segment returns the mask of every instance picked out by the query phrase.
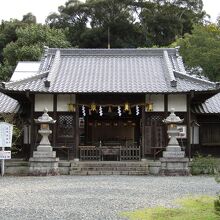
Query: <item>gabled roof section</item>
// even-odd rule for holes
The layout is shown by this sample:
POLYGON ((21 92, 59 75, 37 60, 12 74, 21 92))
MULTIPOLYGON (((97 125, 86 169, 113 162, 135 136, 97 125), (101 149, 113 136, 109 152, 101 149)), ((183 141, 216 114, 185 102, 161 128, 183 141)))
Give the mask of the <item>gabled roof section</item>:
POLYGON ((158 93, 181 92, 215 90, 215 84, 208 81, 200 80, 186 74, 185 68, 176 48, 159 48, 137 49, 66 49, 48 48, 42 58, 38 75, 12 83, 5 83, 6 90, 21 91, 29 90, 32 92, 67 93, 158 93))
POLYGON ((10 97, 2 93, 0 93, 0 114, 5 113, 9 114, 13 113, 17 113, 20 107, 19 102, 14 99, 13 99, 10 97))
POLYGON ((39 70, 40 64, 40 62, 39 61, 33 62, 35 61, 19 61, 16 67, 10 80, 12 82, 22 80, 26 78, 28 78, 37 75, 39 70))
POLYGON ((198 104, 192 107, 194 108, 192 109, 194 113, 203 114, 220 114, 220 93, 217 94, 210 98, 205 101, 204 103, 198 104))

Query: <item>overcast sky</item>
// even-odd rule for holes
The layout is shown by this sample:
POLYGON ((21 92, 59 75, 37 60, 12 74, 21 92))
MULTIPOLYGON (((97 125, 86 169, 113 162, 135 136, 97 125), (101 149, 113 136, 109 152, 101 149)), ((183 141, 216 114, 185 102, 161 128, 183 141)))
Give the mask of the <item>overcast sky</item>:
MULTIPOLYGON (((3 20, 8 20, 11 18, 16 18, 20 20, 21 20, 23 15, 29 13, 27 12, 32 12, 37 18, 37 22, 45 23, 44 22, 45 20, 48 15, 53 12, 57 12, 58 6, 63 5, 68 0, 0 0, 0 21, 3 20)), ((204 4, 204 9, 207 13, 211 15, 211 19, 214 23, 216 21, 216 17, 220 14, 220 0, 203 0, 204 4)))

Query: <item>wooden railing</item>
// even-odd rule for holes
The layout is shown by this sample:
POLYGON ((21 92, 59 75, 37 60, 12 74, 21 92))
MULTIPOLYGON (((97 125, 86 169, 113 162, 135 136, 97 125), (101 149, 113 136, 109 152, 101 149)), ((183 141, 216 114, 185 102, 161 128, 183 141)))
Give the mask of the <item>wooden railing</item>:
POLYGON ((121 160, 140 160, 141 158, 141 153, 140 146, 138 145, 129 145, 127 146, 122 146, 121 149, 121 154, 120 156, 121 160))
POLYGON ((119 146, 104 146, 100 147, 92 146, 79 146, 79 154, 80 160, 104 160, 109 156, 115 156, 115 160, 140 160, 141 158, 141 150, 139 145, 133 144, 129 144, 131 145, 119 146))
POLYGON ((79 146, 79 156, 81 160, 100 160, 100 151, 98 147, 94 146, 79 146))

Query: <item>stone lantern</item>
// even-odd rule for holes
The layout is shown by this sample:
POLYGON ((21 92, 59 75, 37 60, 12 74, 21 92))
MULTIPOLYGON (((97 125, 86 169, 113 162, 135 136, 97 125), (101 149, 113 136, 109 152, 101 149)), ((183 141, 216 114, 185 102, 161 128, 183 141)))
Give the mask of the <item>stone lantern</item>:
POLYGON ((53 124, 57 121, 55 120, 54 120, 48 115, 48 111, 45 107, 43 115, 41 116, 37 119, 35 119, 35 123, 38 124, 40 124, 40 131, 39 129, 38 133, 41 134, 42 138, 38 147, 37 146, 37 151, 52 151, 52 147, 49 141, 48 136, 53 133, 52 132, 49 128, 49 124, 53 124))
POLYGON ((48 111, 45 107, 43 115, 41 116, 37 119, 35 119, 35 123, 39 124, 40 128, 38 132, 42 137, 41 141, 37 147, 37 151, 33 151, 33 156, 29 161, 29 174, 32 175, 55 175, 59 174, 58 163, 60 158, 56 158, 56 153, 53 149, 48 138, 48 136, 53 133, 52 132, 49 127, 50 124, 54 124, 56 121, 51 118, 48 114, 48 111))
POLYGON ((171 113, 167 118, 163 120, 164 123, 168 125, 168 130, 167 132, 170 138, 170 139, 165 151, 163 152, 163 156, 160 160, 161 164, 161 168, 160 173, 163 175, 189 175, 188 163, 188 159, 186 158, 185 157, 185 152, 181 150, 181 148, 176 137, 178 136, 180 132, 177 128, 177 124, 183 123, 183 119, 181 119, 177 116, 175 115, 174 110, 175 109, 171 109, 171 113))

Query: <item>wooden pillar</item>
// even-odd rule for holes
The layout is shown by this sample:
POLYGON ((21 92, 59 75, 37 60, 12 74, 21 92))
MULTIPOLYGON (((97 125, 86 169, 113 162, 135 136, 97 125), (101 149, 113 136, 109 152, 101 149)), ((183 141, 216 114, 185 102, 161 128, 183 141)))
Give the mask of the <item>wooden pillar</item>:
POLYGON ((168 94, 164 94, 164 107, 165 117, 169 116, 168 115, 168 94))
POLYGON ((75 150, 74 154, 75 158, 79 158, 79 152, 78 148, 79 144, 79 109, 77 97, 76 98, 76 106, 75 121, 75 150))
POLYGON ((31 102, 31 110, 30 114, 31 128, 31 135, 30 154, 29 156, 31 157, 33 156, 33 152, 35 147, 36 139, 37 138, 35 132, 34 116, 34 110, 35 106, 34 108, 35 104, 34 106, 35 100, 35 96, 33 95, 32 94, 30 98, 31 102))
POLYGON ((142 110, 142 119, 141 117, 142 125, 142 129, 141 127, 142 131, 142 149, 141 158, 144 158, 145 156, 145 108, 143 105, 142 110))
MULTIPOLYGON (((167 118, 169 113, 168 112, 168 94, 164 94, 164 111, 165 115, 164 113, 164 118, 167 118)), ((164 138, 165 142, 165 146, 167 146, 168 142, 167 127, 167 126, 165 123, 164 126, 165 130, 164 128, 165 132, 164 133, 165 137, 164 138)))
MULTIPOLYGON (((54 94, 53 97, 53 119, 57 121, 57 95, 58 94, 54 94)), ((56 137, 57 135, 57 122, 53 125, 53 146, 56 147, 57 141, 56 137)))
POLYGON ((187 146, 188 155, 189 159, 191 156, 191 132, 190 133, 191 125, 191 100, 192 94, 187 94, 187 144, 186 148, 187 146))

